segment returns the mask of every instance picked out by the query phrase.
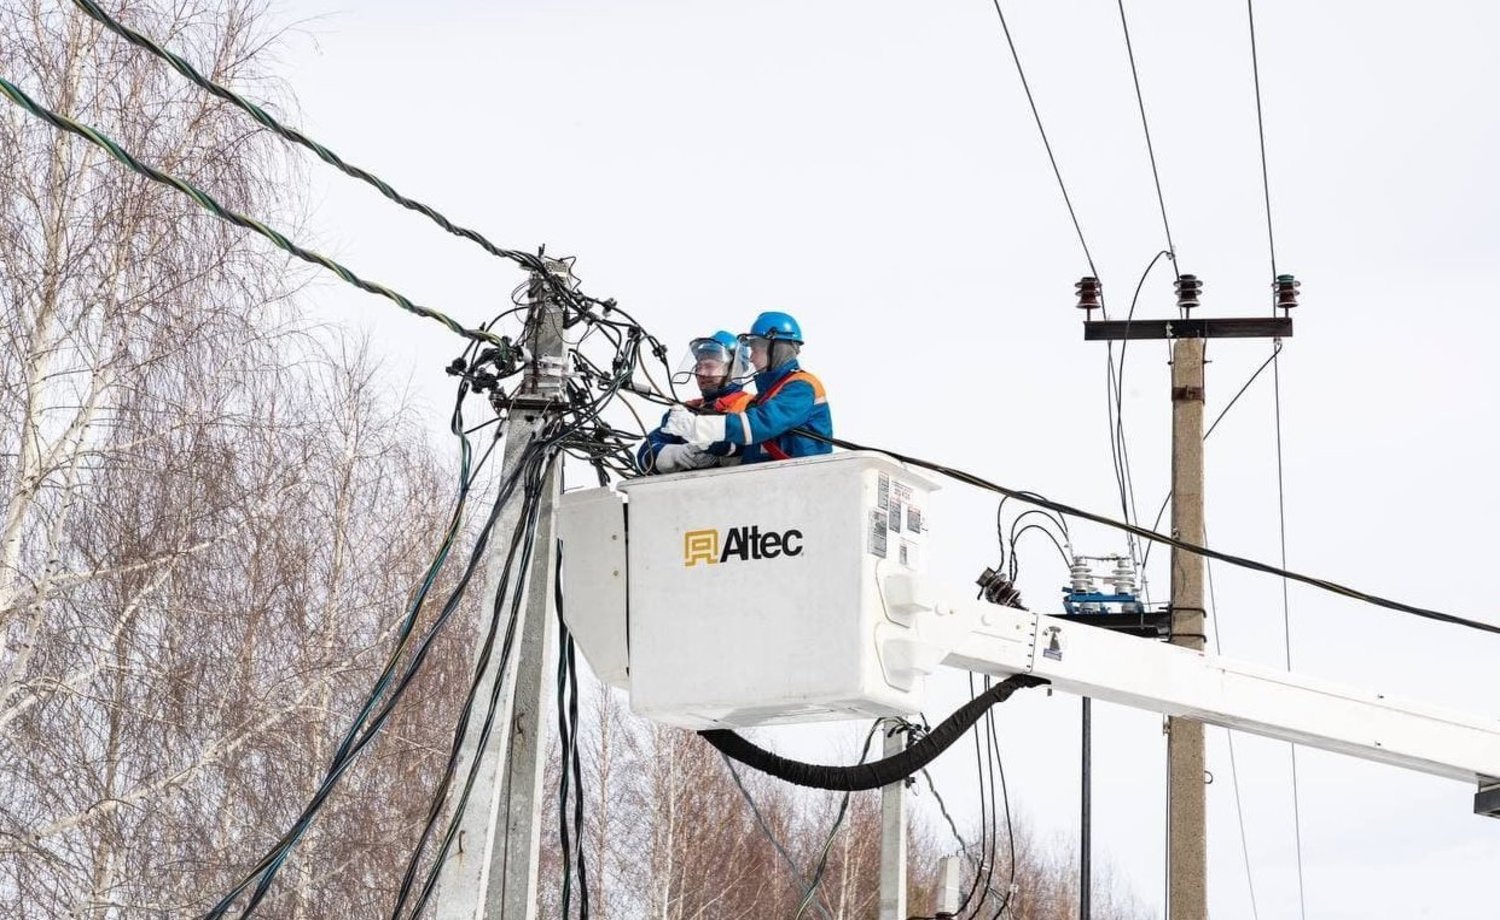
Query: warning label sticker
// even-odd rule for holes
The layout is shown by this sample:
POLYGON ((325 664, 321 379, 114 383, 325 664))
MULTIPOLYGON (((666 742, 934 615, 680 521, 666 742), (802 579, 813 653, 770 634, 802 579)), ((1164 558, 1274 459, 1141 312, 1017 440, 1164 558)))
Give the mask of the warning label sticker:
POLYGON ((889 515, 889 528, 895 532, 900 532, 904 516, 904 509, 901 503, 893 501, 890 508, 889 515))
POLYGON ((868 552, 881 558, 886 558, 888 553, 887 518, 886 512, 873 509, 870 513, 870 520, 868 552))
POLYGON ((891 482, 889 476, 883 472, 878 475, 877 500, 877 507, 883 511, 888 509, 890 501, 891 482))
POLYGON ((906 529, 913 534, 921 534, 923 527, 923 519, 921 510, 914 506, 908 505, 906 511, 906 529))

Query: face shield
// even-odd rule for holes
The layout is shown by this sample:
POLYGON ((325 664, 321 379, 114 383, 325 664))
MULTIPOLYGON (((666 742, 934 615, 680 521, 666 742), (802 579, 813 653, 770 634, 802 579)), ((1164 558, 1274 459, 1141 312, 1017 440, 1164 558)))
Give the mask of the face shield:
POLYGON ((775 369, 796 358, 800 348, 799 343, 761 336, 746 334, 739 336, 739 352, 743 357, 750 373, 756 374, 775 369))
POLYGON ((730 347, 715 338, 698 338, 690 342, 688 351, 679 364, 673 378, 674 384, 684 384, 694 380, 704 396, 719 392, 731 383, 745 378, 751 374, 741 357, 744 350, 730 347))

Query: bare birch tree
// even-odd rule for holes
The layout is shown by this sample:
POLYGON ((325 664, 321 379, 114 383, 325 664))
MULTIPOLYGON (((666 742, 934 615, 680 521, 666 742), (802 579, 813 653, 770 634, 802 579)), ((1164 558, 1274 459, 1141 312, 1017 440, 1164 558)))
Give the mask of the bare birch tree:
MULTIPOLYGON (((0 123, 0 497, 0 915, 24 917, 177 917, 199 913, 284 830, 314 787, 393 640, 392 632, 445 525, 454 488, 414 414, 383 381, 367 350, 296 322, 288 300, 299 282, 283 258, 83 144, 8 106, 0 123)), ((23 0, 0 5, 0 69, 54 109, 103 130, 143 160, 210 190, 228 206, 286 223, 296 218, 277 144, 242 116, 65 5, 23 0)), ((267 916, 368 917, 387 908, 448 741, 444 734, 468 654, 458 634, 445 643, 397 716, 312 831, 267 905, 267 916)), ((261 62, 269 35, 258 0, 176 0, 171 4, 131 4, 118 15, 174 46, 218 82, 267 89, 261 62)))
MULTIPOLYGON (((588 867, 592 918, 663 918, 667 920, 747 920, 751 918, 830 918, 834 920, 873 920, 878 914, 881 822, 879 792, 853 794, 843 819, 835 825, 842 795, 796 789, 741 767, 741 777, 765 826, 763 830, 718 753, 692 733, 643 723, 624 710, 622 695, 596 683, 584 711, 580 743, 584 756, 588 867), (812 898, 804 898, 821 862, 821 878, 812 898), (785 858, 771 842, 773 836, 785 851, 785 858)), ((1012 883, 1017 887, 1005 914, 1018 920, 1061 920, 1077 916, 1078 892, 1076 858, 1066 841, 1042 846, 1021 817, 1014 818, 1016 877, 1010 878, 1009 834, 986 835, 985 874, 970 910, 984 900, 976 916, 992 916, 1012 883)), ((908 902, 912 915, 930 915, 934 911, 939 860, 962 851, 947 829, 937 830, 915 816, 909 829, 908 902)), ((560 917, 561 861, 556 837, 558 766, 555 755, 548 768, 539 916, 560 917)), ((1094 915, 1102 920, 1142 920, 1148 915, 1121 885, 1115 884, 1104 866, 1094 893, 1094 915)), ((979 827, 966 827, 967 889, 979 856, 979 827)))

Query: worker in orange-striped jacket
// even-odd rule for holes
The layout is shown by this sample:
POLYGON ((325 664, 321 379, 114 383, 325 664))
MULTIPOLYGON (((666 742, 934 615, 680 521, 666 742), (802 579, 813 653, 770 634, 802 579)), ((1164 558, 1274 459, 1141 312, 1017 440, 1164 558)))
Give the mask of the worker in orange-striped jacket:
POLYGON ((673 409, 662 430, 706 450, 741 449, 744 464, 831 453, 831 444, 799 432, 797 428, 828 439, 833 435, 831 415, 822 383, 811 374, 801 369, 797 358, 804 341, 798 322, 785 312, 760 313, 749 333, 739 336, 739 349, 754 367, 757 393, 745 409, 720 416, 697 415, 686 409, 673 409))
MULTIPOLYGON (((749 377, 749 365, 740 352, 736 336, 721 330, 712 336, 691 340, 687 355, 673 377, 673 384, 696 383, 702 396, 687 401, 686 406, 695 413, 720 416, 741 411, 748 407, 752 397, 744 388, 744 380, 749 377)), ((663 425, 649 433, 637 452, 637 465, 643 473, 669 473, 739 463, 742 451, 730 443, 697 448, 664 429, 670 414, 663 419, 663 425)))

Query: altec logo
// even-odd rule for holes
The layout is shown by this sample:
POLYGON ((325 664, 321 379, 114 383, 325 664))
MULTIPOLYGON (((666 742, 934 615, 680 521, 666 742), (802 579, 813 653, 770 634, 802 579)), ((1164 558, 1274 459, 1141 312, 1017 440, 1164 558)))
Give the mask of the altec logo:
POLYGON ((803 533, 797 529, 761 532, 759 526, 736 526, 727 530, 721 538, 720 530, 712 529, 689 531, 684 534, 684 565, 689 567, 699 564, 719 564, 735 559, 745 561, 799 556, 803 551, 803 533))

